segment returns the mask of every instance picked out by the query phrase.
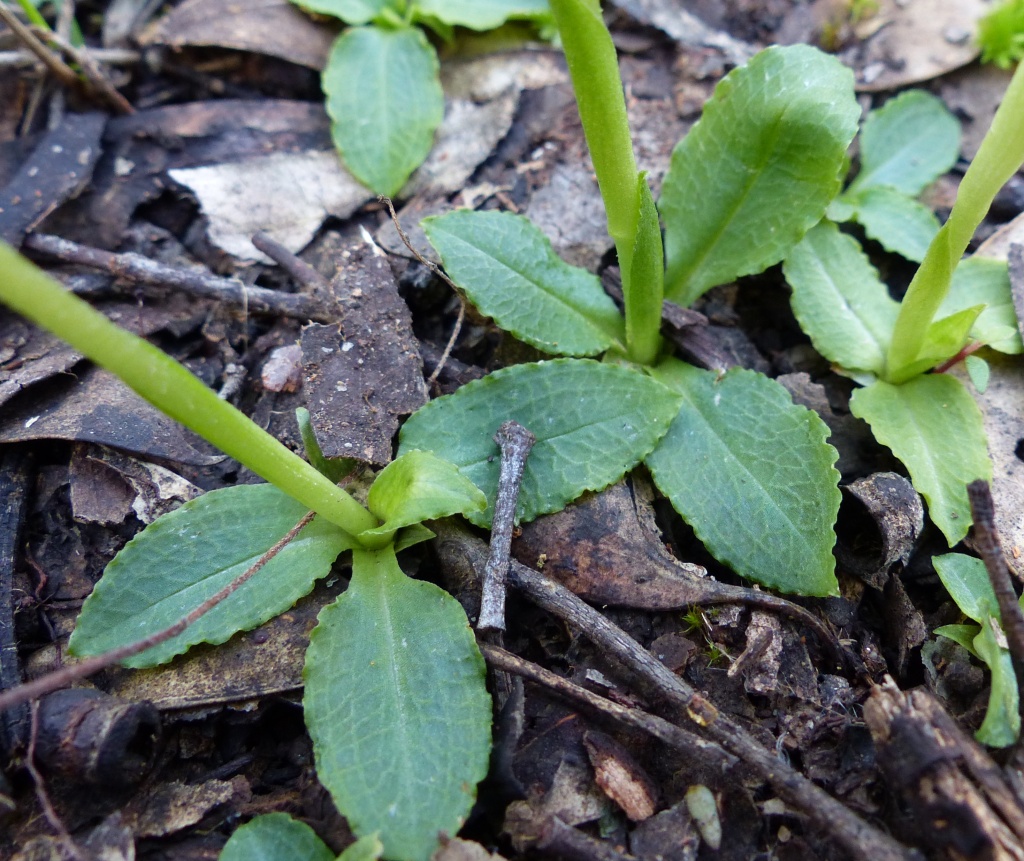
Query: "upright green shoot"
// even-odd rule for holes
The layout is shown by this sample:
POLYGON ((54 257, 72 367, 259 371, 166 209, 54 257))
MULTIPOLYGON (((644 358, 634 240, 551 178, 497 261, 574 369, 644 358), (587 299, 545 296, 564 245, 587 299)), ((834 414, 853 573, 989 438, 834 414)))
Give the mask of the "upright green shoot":
POLYGON ((620 267, 625 304, 627 351, 630 359, 641 365, 655 364, 660 348, 659 328, 663 291, 663 252, 657 214, 644 174, 639 174, 634 157, 616 51, 610 34, 604 22, 598 0, 551 0, 550 6, 560 33, 584 131, 606 209, 609 234, 615 245, 620 267))
POLYGON ((931 243, 923 261, 912 281, 900 308, 888 354, 886 379, 894 383, 903 382, 918 372, 914 366, 926 343, 933 320, 949 290, 953 273, 977 228, 986 215, 995 195, 1024 162, 1024 70, 1019 66, 978 152, 963 178, 950 217, 931 243))

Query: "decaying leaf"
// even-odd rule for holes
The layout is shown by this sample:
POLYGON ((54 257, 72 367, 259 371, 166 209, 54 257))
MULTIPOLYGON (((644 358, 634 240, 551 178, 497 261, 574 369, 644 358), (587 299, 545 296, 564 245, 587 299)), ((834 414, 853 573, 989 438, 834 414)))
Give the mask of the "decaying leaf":
POLYGON ((427 401, 421 360, 411 329, 411 315, 400 295, 385 257, 373 244, 362 244, 343 252, 333 287, 343 321, 335 325, 312 325, 303 330, 302 341, 307 403, 320 446, 326 458, 350 457, 376 464, 391 462, 391 441, 398 428, 398 419, 415 411, 427 401))

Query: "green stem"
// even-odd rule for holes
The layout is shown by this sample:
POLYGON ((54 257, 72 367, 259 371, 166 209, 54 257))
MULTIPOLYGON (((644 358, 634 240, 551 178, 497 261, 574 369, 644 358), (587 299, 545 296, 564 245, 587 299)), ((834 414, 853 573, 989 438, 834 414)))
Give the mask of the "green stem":
POLYGON ((306 506, 353 535, 378 526, 379 521, 351 497, 230 404, 220 398, 182 365, 143 339, 120 328, 4 244, 0 242, 0 299, 20 314, 57 335, 94 362, 110 370, 147 401, 306 506))
POLYGON ((28 0, 18 0, 18 3, 30 24, 32 24, 44 30, 53 33, 52 29, 38 9, 28 0))
POLYGON ((661 304, 660 288, 647 282, 633 290, 634 272, 650 273, 653 267, 664 269, 659 227, 657 244, 649 233, 645 239, 637 236, 641 223, 641 197, 617 55, 611 36, 603 20, 599 0, 551 0, 550 6, 560 34, 578 105, 579 112, 607 215, 609 233, 616 247, 625 297, 627 348, 630 358, 641 364, 654 364, 660 345, 659 335, 661 304), (645 259, 633 262, 638 250, 645 259), (652 328, 652 306, 656 320, 652 328), (647 259, 657 253, 657 260, 647 259))
POLYGON ((990 128, 963 178, 949 219, 932 241, 901 305, 889 350, 887 380, 901 383, 906 377, 906 370, 917 358, 925 341, 928 329, 949 289, 953 273, 977 228, 986 215, 995 195, 1024 162, 1024 64, 1019 64, 990 128))

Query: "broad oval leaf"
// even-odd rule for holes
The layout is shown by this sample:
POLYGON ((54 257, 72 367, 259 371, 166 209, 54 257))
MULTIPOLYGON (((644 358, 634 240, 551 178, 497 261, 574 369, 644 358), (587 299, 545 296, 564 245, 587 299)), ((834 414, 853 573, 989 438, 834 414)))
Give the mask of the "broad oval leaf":
POLYGON ((971 257, 961 262, 954 271, 950 290, 939 309, 937 317, 942 318, 978 304, 985 304, 985 309, 975 321, 970 331, 972 337, 1001 352, 1012 354, 1024 353, 1024 346, 1018 329, 1006 260, 971 257))
POLYGON ((783 386, 756 372, 736 369, 719 376, 672 359, 655 370, 657 377, 683 396, 683 403, 667 435, 645 461, 655 481, 712 554, 744 577, 785 592, 821 596, 838 594, 832 550, 835 540, 834 526, 840 502, 836 450, 826 442, 830 430, 814 412, 794 404, 783 386))
POLYGON ((430 151, 435 131, 443 118, 444 98, 439 79, 439 66, 436 52, 418 28, 408 27, 393 30, 367 26, 348 29, 335 43, 322 76, 327 111, 331 118, 333 139, 348 168, 357 179, 379 194, 394 196, 430 151))
POLYGON ((335 861, 336 855, 316 834, 309 826, 285 813, 272 813, 258 816, 236 829, 221 851, 218 861, 280 861, 286 857, 290 861, 335 861))
POLYGON ((336 17, 350 25, 361 25, 366 24, 373 20, 387 8, 395 8, 395 0, 292 0, 302 8, 312 12, 336 17))
POLYGON ((369 491, 368 509, 384 522, 380 527, 365 532, 360 535, 381 535, 428 520, 471 511, 480 511, 486 507, 486 499, 481 491, 452 464, 427 451, 410 451, 395 460, 379 473, 369 491))
POLYGON ((900 385, 877 381, 853 393, 850 404, 852 413, 869 424, 876 439, 891 449, 893 453, 908 469, 914 486, 927 502, 930 516, 952 547, 965 536, 971 523, 971 514, 966 485, 976 479, 991 479, 992 471, 980 409, 965 387, 956 379, 946 374, 932 374, 916 377, 900 385))
POLYGON ((882 375, 891 336, 899 308, 855 239, 840 232, 832 222, 823 221, 808 232, 787 257, 782 270, 793 291, 791 301, 793 311, 803 330, 811 339, 818 352, 842 368, 882 375))
POLYGON ((700 120, 675 148, 658 205, 664 222, 667 263, 666 297, 687 306, 709 288, 764 269, 780 260, 821 217, 841 186, 845 152, 855 133, 860 110, 854 98, 852 73, 836 59, 808 46, 770 47, 720 81, 700 120))
POLYGON ((449 25, 465 27, 476 30, 487 30, 494 29, 509 20, 526 19, 540 22, 550 19, 551 14, 546 0, 414 0, 414 14, 431 16, 449 25))
POLYGON ((921 90, 911 90, 891 99, 881 108, 870 113, 864 122, 860 137, 860 172, 850 187, 850 191, 860 191, 871 187, 888 186, 911 196, 919 194, 925 187, 951 168, 959 156, 960 142, 960 123, 939 98, 921 90))
POLYGON ((932 562, 934 568, 947 591, 962 612, 975 622, 982 623, 992 616, 1000 616, 999 605, 985 566, 980 559, 957 553, 951 553, 933 557, 932 562))
POLYGON ((490 526, 500 462, 494 434, 503 422, 514 419, 533 433, 537 440, 528 458, 517 507, 517 519, 524 521, 558 510, 587 490, 600 490, 614 482, 652 450, 675 416, 680 400, 669 388, 630 368, 581 359, 566 359, 514 366, 493 373, 423 407, 408 420, 400 433, 400 451, 427 449, 452 462, 488 496, 487 510, 466 515, 476 525, 490 526))
POLYGON ((939 230, 938 218, 927 207, 893 188, 883 186, 867 188, 849 198, 856 205, 855 219, 863 227, 866 234, 888 250, 918 263, 922 261, 929 245, 939 230))
MULTIPOLYGON (((132 539, 112 560, 83 607, 68 648, 76 655, 94 655, 131 643, 169 627, 242 574, 290 531, 309 510, 270 484, 242 485, 209 492, 161 517, 132 539)), ((165 662, 198 643, 222 644, 238 631, 250 630, 290 608, 300 598, 309 593, 317 579, 326 575, 339 554, 351 546, 351 537, 319 516, 238 590, 191 625, 183 633, 124 662, 129 667, 148 667, 165 662)))
POLYGON ((306 723, 313 741, 317 774, 357 836, 379 831, 386 858, 427 861, 438 844, 439 833, 456 834, 473 804, 476 785, 486 774, 490 750, 491 703, 485 687, 485 667, 466 617, 459 603, 433 584, 409 579, 400 570, 391 547, 378 551, 354 550, 352 583, 344 594, 321 612, 306 655, 304 706, 306 723))
POLYGON ((461 210, 422 220, 425 233, 440 255, 447 273, 479 310, 515 336, 550 355, 592 356, 624 341, 624 321, 612 299, 604 291, 598 278, 585 270, 565 263, 558 257, 546 236, 527 219, 507 212, 461 210))

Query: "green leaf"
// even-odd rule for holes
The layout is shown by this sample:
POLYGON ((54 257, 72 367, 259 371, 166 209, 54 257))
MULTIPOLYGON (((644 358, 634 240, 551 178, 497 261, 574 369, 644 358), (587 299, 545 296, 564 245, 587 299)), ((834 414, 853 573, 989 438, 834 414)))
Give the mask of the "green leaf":
POLYGON ((434 17, 450 25, 461 26, 480 31, 494 29, 509 20, 518 19, 526 19, 541 22, 550 20, 551 16, 547 0, 414 0, 414 16, 421 14, 434 17))
MULTIPOLYGON (((76 655, 95 655, 139 640, 169 627, 243 573, 286 534, 307 513, 307 509, 270 484, 235 486, 207 493, 154 521, 115 556, 83 606, 68 648, 76 655)), ((319 516, 239 589, 176 637, 124 662, 129 667, 146 667, 164 663, 199 642, 221 644, 237 632, 252 629, 288 609, 329 572, 338 554, 351 547, 352 538, 319 516)))
POLYGON ((892 187, 868 187, 862 191, 844 197, 855 206, 854 219, 864 227, 865 233, 889 251, 916 262, 922 261, 929 245, 939 230, 939 220, 927 207, 892 187))
POLYGON ((980 742, 993 747, 1006 747, 1015 743, 1020 733, 1019 691, 1009 650, 1000 646, 993 628, 993 619, 986 620, 974 642, 975 651, 988 666, 992 674, 990 695, 985 717, 974 737, 980 742))
POLYGON ((977 41, 982 50, 981 61, 993 63, 1002 69, 1009 69, 1018 61, 1024 57, 1024 0, 1005 0, 978 21, 977 41))
POLYGON ((934 557, 932 561, 935 570, 950 596, 964 614, 975 622, 982 623, 990 617, 999 615, 999 605, 986 569, 983 562, 977 558, 957 553, 952 553, 934 557))
POLYGON ((346 165, 356 178, 380 195, 395 196, 430 151, 435 131, 443 118, 444 98, 439 79, 439 66, 436 53, 419 28, 383 29, 370 26, 350 28, 335 43, 322 76, 327 111, 332 120, 332 135, 346 165))
POLYGON ((1024 352, 1013 303, 1007 265, 1007 261, 976 257, 971 257, 961 262, 954 272, 950 291, 940 306, 937 316, 944 317, 975 305, 982 304, 986 306, 969 332, 972 337, 1001 352, 1013 354, 1024 352))
POLYGON ((824 221, 812 228, 787 257, 782 271, 793 290, 791 300, 793 311, 803 330, 811 339, 818 352, 842 368, 883 374, 891 333, 898 311, 898 306, 855 239, 840 232, 832 222, 824 221))
POLYGON ((347 592, 321 612, 306 655, 304 706, 307 726, 313 741, 317 774, 357 836, 379 831, 387 858, 426 861, 437 848, 439 833, 456 834, 474 802, 476 784, 486 775, 490 750, 491 705, 485 686, 485 667, 463 610, 455 600, 433 584, 409 579, 400 570, 391 547, 376 551, 353 551, 353 576, 347 592))
POLYGON ((655 364, 661 348, 660 330, 664 292, 664 260, 661 228, 657 210, 644 171, 638 175, 638 205, 637 230, 628 276, 623 281, 624 304, 626 313, 626 337, 629 356, 635 363, 646 366, 655 364))
POLYGON ((968 342, 968 334, 984 309, 984 305, 975 305, 951 315, 934 321, 929 327, 917 362, 918 372, 922 372, 937 364, 955 356, 968 342))
POLYGON ((317 13, 336 17, 348 24, 356 26, 366 24, 378 17, 387 8, 396 8, 396 3, 389 0, 292 0, 303 9, 317 13))
POLYGON ((793 403, 783 386, 754 371, 734 369, 721 376, 671 359, 656 368, 655 375, 685 398, 668 433, 646 460, 655 481, 712 554, 746 578, 786 592, 816 596, 839 594, 832 553, 835 537, 833 529, 840 501, 836 450, 826 442, 830 431, 816 414, 793 403))
POLYGON ((948 638, 959 644, 973 656, 980 659, 974 647, 974 641, 981 629, 979 625, 945 625, 934 629, 934 634, 948 638))
POLYGON ((298 407, 295 412, 300 434, 308 461, 316 470, 336 484, 360 463, 354 458, 326 458, 316 437, 309 411, 306 407, 298 407))
POLYGON ((379 473, 371 487, 368 498, 368 509, 384 522, 382 526, 361 534, 381 535, 431 519, 480 510, 486 508, 486 499, 481 491, 452 464, 427 451, 409 451, 394 461, 379 473))
POLYGON ((376 861, 383 855, 384 847, 377 834, 375 833, 360 838, 354 843, 347 847, 338 858, 337 861, 376 861))
POLYGON ((780 260, 822 216, 840 188, 846 150, 854 135, 860 110, 854 98, 852 73, 834 58, 808 46, 771 47, 755 56, 746 66, 735 69, 719 83, 700 120, 674 150, 659 205, 664 222, 667 261, 666 296, 680 304, 689 305, 709 288, 764 269, 780 260))
POLYGON ((435 537, 435 533, 421 524, 414 524, 400 530, 394 541, 394 546, 396 553, 420 543, 431 540, 435 537))
POLYGON ((488 509, 466 515, 479 526, 490 526, 499 470, 499 450, 492 437, 502 423, 513 418, 533 433, 537 440, 527 461, 517 508, 517 518, 523 522, 559 509, 587 490, 599 490, 613 483, 651 451, 677 412, 680 399, 667 388, 634 369, 582 359, 562 359, 501 369, 421 408, 406 423, 400 434, 400 452, 416 449, 430 450, 454 464, 487 495, 488 509))
POLYGON ((876 439, 891 449, 893 453, 909 470, 914 486, 927 502, 930 516, 952 546, 965 536, 972 519, 965 485, 976 479, 991 479, 992 472, 980 410, 966 388, 956 379, 946 374, 932 374, 914 378, 900 386, 878 381, 853 393, 850 406, 854 415, 868 422, 876 439))
POLYGON ((979 394, 984 394, 987 389, 990 377, 990 365, 983 359, 974 355, 970 355, 965 358, 964 365, 973 386, 979 394))
POLYGON ((503 329, 546 353, 577 356, 594 355, 624 341, 624 322, 612 299, 605 293, 598 278, 587 271, 565 263, 556 254, 546 236, 526 218, 505 212, 459 210, 422 221, 427 236, 439 253, 450 277, 482 313, 492 318, 503 329))
POLYGON ((952 167, 958 158, 960 145, 960 123, 938 98, 922 90, 911 90, 891 99, 881 108, 870 113, 864 122, 860 137, 860 172, 849 188, 852 193, 872 187, 887 186, 914 197, 929 184, 952 167))
POLYGON ((1015 741, 1020 731, 1018 700, 1019 693, 1008 649, 999 645, 993 625, 1000 617, 999 605, 983 562, 979 559, 961 554, 947 554, 933 559, 933 565, 947 591, 964 614, 981 624, 981 628, 963 625, 951 625, 936 629, 936 633, 955 640, 988 665, 992 673, 992 685, 986 717, 975 736, 980 742, 997 747, 1007 746, 1015 741))
POLYGON ((236 829, 221 851, 218 861, 279 861, 286 858, 290 861, 335 861, 335 854, 316 834, 308 825, 294 819, 289 814, 277 812, 258 816, 236 829))

